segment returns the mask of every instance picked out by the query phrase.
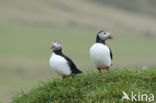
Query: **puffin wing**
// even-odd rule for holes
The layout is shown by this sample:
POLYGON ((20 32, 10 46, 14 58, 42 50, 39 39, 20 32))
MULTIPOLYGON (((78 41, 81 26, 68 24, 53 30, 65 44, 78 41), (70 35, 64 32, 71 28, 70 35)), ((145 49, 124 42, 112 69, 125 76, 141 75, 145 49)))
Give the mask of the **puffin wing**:
POLYGON ((109 47, 110 53, 111 61, 113 59, 113 55, 111 49, 109 47))
POLYGON ((76 66, 72 60, 68 57, 63 54, 61 55, 66 59, 71 70, 73 74, 77 74, 82 73, 76 66))
MULTIPOLYGON (((113 55, 111 49, 109 47, 110 53, 111 61, 113 59, 113 55)), ((113 65, 112 63, 111 65, 113 65)))

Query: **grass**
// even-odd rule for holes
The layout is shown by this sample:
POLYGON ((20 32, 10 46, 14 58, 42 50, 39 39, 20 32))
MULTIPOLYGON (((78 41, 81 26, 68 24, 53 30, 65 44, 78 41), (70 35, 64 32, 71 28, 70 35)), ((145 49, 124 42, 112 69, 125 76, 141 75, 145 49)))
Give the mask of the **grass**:
POLYGON ((137 12, 145 14, 154 16, 155 18, 156 14, 154 11, 156 9, 154 5, 156 4, 155 0, 148 0, 150 1, 142 0, 137 0, 137 2, 134 0, 128 1, 130 0, 117 0, 119 1, 113 0, 91 0, 93 1, 103 5, 105 4, 113 6, 119 8, 129 11, 137 12), (145 8, 142 8, 143 5, 145 8))
POLYGON ((72 58, 72 59, 82 71, 86 73, 86 72, 94 70, 89 56, 89 49, 91 45, 95 42, 95 36, 97 32, 101 29, 108 30, 114 34, 115 39, 106 43, 111 47, 114 55, 113 64, 114 67, 133 67, 145 65, 146 66, 150 65, 151 66, 155 65, 156 58, 155 51, 156 53, 155 42, 155 33, 156 31, 155 26, 156 22, 155 17, 155 0, 138 0, 137 2, 134 0, 129 1, 125 0, 105 0, 101 2, 101 0, 93 0, 79 0, 75 1, 71 0, 41 0, 43 1, 35 0, 22 0, 24 1, 16 0, 11 1, 9 0, 1 0, 0 3, 0 48, 0 103, 5 103, 10 101, 12 96, 13 96, 22 88, 27 89, 35 85, 40 81, 44 81, 45 82, 54 78, 59 77, 49 68, 48 60, 51 54, 49 47, 50 43, 55 40, 60 40, 63 44, 63 50, 65 54, 72 58), (101 3, 94 3, 99 2, 101 3))
MULTIPOLYGON (((90 60, 88 52, 89 52, 89 49, 94 42, 95 42, 95 38, 98 30, 76 29, 72 29, 68 28, 64 29, 56 28, 39 28, 19 27, 15 27, 1 26, 0 29, 0 34, 1 36, 0 41, 0 45, 1 49, 0 54, 1 57, 25 57, 33 59, 39 59, 46 60, 50 56, 51 52, 49 48, 50 43, 55 40, 59 40, 62 42, 63 46, 63 51, 68 55, 72 57, 74 57, 84 62, 84 61, 88 61, 90 60)), ((151 39, 152 38, 148 38, 138 35, 139 36, 130 35, 129 33, 125 34, 119 34, 115 32, 111 31, 115 37, 115 39, 110 41, 107 41, 107 44, 112 48, 115 55, 118 60, 122 59, 137 58, 144 57, 149 58, 154 60, 155 56, 156 49, 154 48, 155 38, 151 39)))
POLYGON ((0 23, 3 24, 15 24, 31 26, 48 27, 75 27, 96 29, 100 29, 102 28, 112 30, 119 32, 123 31, 127 33, 128 32, 134 35, 140 34, 143 35, 150 35, 155 36, 155 31, 156 33, 155 26, 156 22, 155 17, 156 16, 155 9, 155 0, 137 0, 137 2, 134 0, 129 1, 129 0, 95 0, 79 0, 75 1, 71 0, 60 0, 62 1, 55 0, 43 1, 41 2, 37 0, 30 0, 22 1, 16 0, 12 1, 8 0, 2 0, 4 1, 0 1, 0 8, 1 6, 0 12, 1 16, 0 17, 0 23))
POLYGON ((70 78, 67 80, 56 79, 52 81, 41 83, 36 87, 26 92, 20 91, 22 92, 18 95, 20 96, 15 97, 11 103, 79 103, 77 102, 86 103, 100 103, 104 102, 109 103, 120 103, 123 95, 122 92, 125 91, 129 96, 131 93, 131 91, 134 91, 135 93, 140 92, 140 93, 153 94, 156 96, 156 90, 155 92, 156 86, 156 70, 152 69, 144 70, 135 69, 137 70, 132 69, 128 69, 124 68, 126 69, 119 69, 111 70, 109 73, 105 72, 101 75, 97 73, 90 73, 86 75, 81 75, 77 76, 74 78, 70 78))
MULTIPOLYGON (((60 40, 63 45, 63 52, 67 55, 72 58, 72 59, 82 71, 86 73, 86 72, 94 70, 89 56, 89 49, 95 41, 95 37, 98 30, 81 29, 61 28, 50 28, 28 27, 8 26, 2 25, 4 26, 0 26, 0 49, 1 47, 0 54, 0 96, 1 100, 0 103, 4 103, 9 101, 12 96, 16 94, 16 92, 22 88, 27 89, 35 85, 40 81, 47 81, 52 79, 58 77, 57 74, 52 71, 48 64, 48 60, 51 54, 49 47, 52 41, 56 40, 60 40), (2 102, 1 101, 6 101, 2 102)), ((155 65, 155 55, 156 49, 154 44, 156 39, 152 39, 141 36, 137 36, 126 34, 119 34, 113 31, 111 32, 115 35, 115 39, 107 42, 107 43, 111 48, 114 55, 113 64, 114 67, 125 66, 133 66, 133 67, 141 65, 155 65)))

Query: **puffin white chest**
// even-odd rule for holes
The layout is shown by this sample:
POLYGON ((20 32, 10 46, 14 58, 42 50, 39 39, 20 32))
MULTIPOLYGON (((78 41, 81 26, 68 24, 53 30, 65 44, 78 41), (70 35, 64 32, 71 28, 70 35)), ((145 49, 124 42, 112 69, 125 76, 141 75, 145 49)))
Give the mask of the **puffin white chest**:
POLYGON ((90 56, 92 61, 96 68, 100 66, 105 66, 110 67, 112 62, 111 59, 110 54, 110 50, 107 46, 100 43, 95 43, 90 49, 90 56))
POLYGON ((71 71, 67 61, 65 58, 59 55, 56 55, 54 52, 50 58, 49 62, 52 69, 56 72, 62 75, 66 75, 67 76, 71 74, 71 71))

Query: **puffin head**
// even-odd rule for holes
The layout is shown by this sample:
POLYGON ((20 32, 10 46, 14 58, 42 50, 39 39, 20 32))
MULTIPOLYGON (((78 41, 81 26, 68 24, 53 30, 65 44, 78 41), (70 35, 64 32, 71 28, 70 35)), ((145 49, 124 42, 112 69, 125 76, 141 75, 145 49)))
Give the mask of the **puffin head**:
POLYGON ((61 42, 57 41, 55 41, 51 44, 50 49, 54 51, 57 50, 61 50, 62 49, 62 45, 61 42))
POLYGON ((101 32, 98 32, 96 39, 97 42, 101 42, 109 39, 113 39, 114 37, 111 33, 103 30, 99 31, 101 32))

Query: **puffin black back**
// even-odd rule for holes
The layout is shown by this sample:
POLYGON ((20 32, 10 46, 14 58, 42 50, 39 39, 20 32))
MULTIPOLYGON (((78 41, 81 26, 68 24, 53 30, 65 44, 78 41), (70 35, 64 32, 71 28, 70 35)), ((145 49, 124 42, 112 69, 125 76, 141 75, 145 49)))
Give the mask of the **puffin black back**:
POLYGON ((73 74, 78 74, 83 72, 81 71, 80 71, 72 60, 68 57, 62 53, 62 55, 60 56, 62 56, 67 60, 68 64, 69 65, 71 70, 73 74))
POLYGON ((62 49, 62 44, 58 41, 54 41, 51 46, 51 47, 53 51, 52 55, 49 62, 50 62, 50 65, 53 70, 59 74, 61 74, 63 78, 63 79, 71 75, 75 75, 81 73, 82 73, 77 67, 73 61, 67 56, 63 54, 62 49))

